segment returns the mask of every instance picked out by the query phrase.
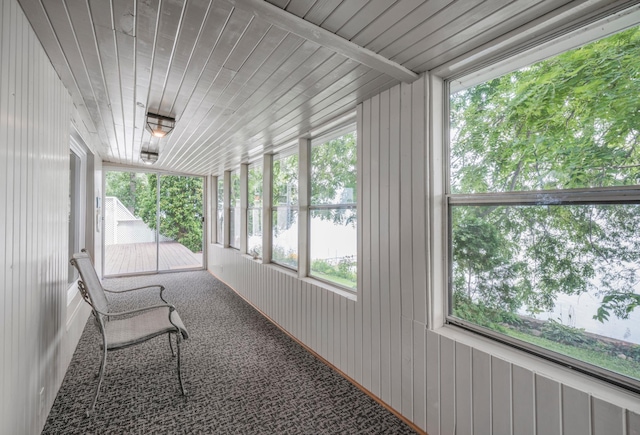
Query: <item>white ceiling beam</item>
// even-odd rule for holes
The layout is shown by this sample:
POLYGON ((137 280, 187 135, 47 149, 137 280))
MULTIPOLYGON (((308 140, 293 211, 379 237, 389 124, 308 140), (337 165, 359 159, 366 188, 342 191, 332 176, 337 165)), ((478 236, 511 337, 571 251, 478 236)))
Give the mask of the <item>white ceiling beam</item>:
POLYGON ((418 74, 374 52, 341 37, 263 0, 226 0, 233 6, 251 13, 257 17, 270 23, 282 29, 327 48, 346 57, 354 60, 375 70, 395 78, 401 81, 410 83, 418 79, 418 74))

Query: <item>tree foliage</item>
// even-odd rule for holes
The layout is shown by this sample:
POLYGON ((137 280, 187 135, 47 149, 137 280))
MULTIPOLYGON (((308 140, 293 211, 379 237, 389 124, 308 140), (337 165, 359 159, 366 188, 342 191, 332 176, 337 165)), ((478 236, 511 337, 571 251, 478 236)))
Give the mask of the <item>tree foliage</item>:
MULTIPOLYGON (((348 133, 319 145, 313 147, 311 151, 311 204, 315 205, 340 204, 355 204, 357 200, 357 191, 356 187, 357 175, 357 156, 356 137, 355 133, 348 133)), ((326 220, 331 220, 336 223, 355 225, 355 214, 343 208, 321 209, 314 215, 326 220)))
MULTIPOLYGON (((640 185, 640 29, 634 28, 453 94, 451 98, 451 193, 485 193, 635 186, 640 185)), ((603 295, 603 303, 595 317, 604 322, 612 312, 622 317, 639 305, 636 291, 640 278, 638 271, 640 260, 640 206, 633 204, 603 204, 565 205, 542 204, 533 206, 452 206, 453 264, 453 287, 470 301, 510 312, 525 308, 533 313, 552 309, 558 294, 578 294, 588 291, 603 295)))

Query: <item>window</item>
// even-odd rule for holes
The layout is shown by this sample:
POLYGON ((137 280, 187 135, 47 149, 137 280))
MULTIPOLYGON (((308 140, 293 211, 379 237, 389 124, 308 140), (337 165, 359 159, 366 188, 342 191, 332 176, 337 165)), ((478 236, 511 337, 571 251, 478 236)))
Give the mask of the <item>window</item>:
POLYGON ((356 195, 356 135, 353 130, 333 139, 313 141, 311 151, 311 184, 309 242, 310 276, 353 290, 357 288, 357 232, 356 195))
POLYGON ((224 177, 217 177, 217 206, 216 210, 217 220, 216 242, 219 244, 224 244, 224 177))
POLYGON ((640 389, 640 207, 640 27, 635 27, 473 86, 449 94, 449 180, 448 207, 450 278, 448 321, 526 349, 636 391, 640 389))
MULTIPOLYGON (((69 201, 67 205, 68 225, 68 258, 85 247, 91 249, 90 239, 87 239, 87 233, 91 234, 94 229, 87 229, 87 188, 87 172, 88 160, 87 149, 79 135, 73 132, 70 137, 69 170, 69 201)), ((69 286, 67 290, 67 305, 71 302, 78 293, 78 289, 75 283, 78 278, 78 274, 74 266, 68 265, 67 282, 69 286)))
POLYGON ((240 248, 241 209, 240 198, 240 174, 239 169, 231 172, 230 207, 230 246, 237 249, 240 248))
MULTIPOLYGON (((79 252, 84 246, 84 227, 83 223, 84 213, 84 203, 83 199, 84 191, 84 181, 83 172, 85 171, 83 163, 83 158, 85 154, 76 146, 72 146, 70 153, 69 196, 68 221, 69 231, 68 251, 69 259, 75 253, 79 252)), ((74 266, 69 265, 68 270, 68 284, 74 283, 79 276, 74 266)))
POLYGON ((272 262, 297 270, 298 265, 298 154, 293 154, 274 156, 272 167, 273 204, 272 211, 272 262))
POLYGON ((261 165, 252 164, 248 169, 248 198, 247 221, 247 253, 255 258, 262 258, 262 237, 263 233, 262 228, 263 185, 263 171, 261 165))

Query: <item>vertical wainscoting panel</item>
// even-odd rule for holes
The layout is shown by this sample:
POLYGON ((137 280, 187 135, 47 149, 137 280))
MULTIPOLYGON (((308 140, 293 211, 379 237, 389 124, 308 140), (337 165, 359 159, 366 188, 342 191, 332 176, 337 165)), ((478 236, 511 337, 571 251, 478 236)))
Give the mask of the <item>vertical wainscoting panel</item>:
POLYGON ((371 99, 370 148, 370 202, 370 237, 371 241, 370 268, 371 283, 370 287, 371 337, 371 378, 370 391, 380 398, 380 357, 381 341, 380 318, 381 314, 380 307, 380 163, 380 133, 379 129, 380 109, 380 97, 376 96, 371 99))
POLYGON ((413 370, 412 363, 412 349, 413 289, 412 245, 413 241, 411 232, 412 222, 412 179, 411 170, 412 146, 411 142, 412 136, 412 85, 403 82, 400 88, 401 97, 400 112, 400 217, 400 280, 402 317, 401 322, 401 347, 402 363, 401 367, 402 379, 402 391, 401 412, 406 417, 412 420, 412 374, 413 370))
POLYGON ((562 411, 563 435, 572 435, 587 434, 591 433, 590 424, 590 402, 588 394, 567 386, 563 386, 562 391, 562 411))
POLYGON ((470 347, 460 343, 456 343, 455 352, 455 397, 456 419, 456 433, 472 434, 472 426, 472 355, 470 347))
POLYGON ((351 376, 356 382, 361 383, 362 379, 363 318, 363 308, 362 297, 364 286, 364 278, 369 270, 363 265, 364 251, 363 245, 365 236, 364 230, 366 217, 364 209, 364 190, 363 175, 364 171, 362 158, 367 154, 367 149, 364 144, 364 139, 366 128, 365 123, 369 123, 371 120, 365 120, 364 115, 363 104, 358 106, 356 115, 357 143, 357 207, 358 213, 357 240, 357 257, 358 267, 357 276, 358 300, 354 305, 355 314, 353 319, 354 335, 354 354, 352 374, 351 376))
POLYGON ((455 374, 456 348, 454 340, 444 337, 440 337, 440 370, 439 374, 440 378, 440 432, 435 432, 442 434, 456 434, 456 383, 455 374))
POLYGON ((536 431, 535 422, 535 390, 534 375, 531 371, 517 366, 512 366, 512 389, 513 431, 514 435, 535 435, 536 431))
POLYGON ((426 396, 427 392, 426 353, 426 329, 424 323, 413 321, 413 355, 414 367, 413 376, 413 422, 419 427, 426 428, 426 396))
POLYGON ((379 137, 379 157, 380 165, 379 182, 380 186, 379 197, 380 216, 379 225, 379 257, 380 323, 380 398, 387 403, 391 403, 391 335, 390 270, 390 211, 389 207, 390 197, 390 169, 389 165, 390 147, 390 91, 385 91, 380 96, 379 137))
POLYGON ((627 435, 640 435, 640 414, 634 413, 628 410, 627 415, 627 435))
POLYGON ((491 357, 491 407, 492 427, 493 433, 508 435, 512 434, 512 393, 511 383, 512 377, 511 368, 511 364, 501 359, 495 357, 491 357))
POLYGON ((536 391, 536 426, 538 434, 560 435, 561 431, 561 418, 560 411, 561 407, 560 392, 560 384, 543 376, 535 375, 536 391))
POLYGON ((69 144, 72 102, 69 95, 49 61, 16 0, 0 0, 0 270, 0 434, 39 433, 63 378, 70 355, 66 329, 68 224, 67 215, 69 172, 69 144))
POLYGON ((592 435, 620 435, 624 434, 624 422, 623 418, 624 414, 621 408, 605 401, 596 398, 592 398, 592 435))
POLYGON ((491 423, 491 358, 488 354, 477 349, 472 349, 472 398, 473 420, 473 432, 477 434, 492 434, 491 423))
POLYGON ((440 433, 440 336, 432 331, 427 331, 426 338, 426 378, 426 399, 427 405, 426 416, 426 431, 432 435, 436 435, 440 433))
POLYGON ((361 378, 357 381, 367 389, 371 389, 371 319, 372 315, 371 308, 371 286, 372 280, 370 264, 372 247, 371 238, 371 215, 373 211, 371 205, 371 184, 377 181, 371 179, 371 140, 372 130, 371 109, 372 103, 369 99, 362 104, 362 122, 363 128, 361 140, 362 146, 362 151, 358 156, 358 168, 362 170, 357 179, 363 188, 359 204, 362 216, 357 224, 362 226, 362 239, 357 243, 362 244, 362 256, 357 259, 362 267, 362 284, 358 296, 358 302, 362 310, 362 348, 361 363, 362 369, 361 378))
POLYGON ((390 356, 391 384, 391 405, 396 409, 400 409, 402 400, 401 324, 398 320, 402 316, 400 281, 401 272, 399 259, 400 259, 400 156, 400 85, 390 89, 390 113, 389 164, 389 202, 388 207, 390 215, 390 228, 389 232, 390 242, 390 292, 389 296, 390 302, 389 320, 390 324, 390 341, 391 345, 390 356))

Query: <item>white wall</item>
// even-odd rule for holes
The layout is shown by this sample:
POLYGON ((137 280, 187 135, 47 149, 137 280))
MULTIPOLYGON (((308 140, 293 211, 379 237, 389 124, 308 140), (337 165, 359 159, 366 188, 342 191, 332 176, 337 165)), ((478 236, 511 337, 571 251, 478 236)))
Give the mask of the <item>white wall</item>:
POLYGON ((429 120, 429 80, 423 77, 411 85, 403 84, 364 102, 358 110, 359 165, 358 170, 359 194, 359 289, 356 301, 321 287, 274 266, 260 264, 234 250, 210 244, 209 269, 277 323, 328 361, 431 435, 444 434, 588 434, 627 435, 640 433, 640 398, 565 369, 450 327, 427 330, 428 313, 432 311, 432 324, 438 324, 440 310, 427 303, 442 304, 442 288, 433 288, 433 294, 428 298, 432 274, 430 268, 438 252, 427 249, 441 236, 437 229, 428 231, 433 202, 427 187, 430 179, 429 120))
MULTIPOLYGON (((81 135, 87 132, 72 103, 70 95, 59 79, 18 4, 15 0, 0 0, 0 332, 0 434, 33 434, 40 433, 63 378, 88 314, 85 304, 81 304, 78 297, 67 305, 69 167, 69 141, 72 124, 81 135)), ((101 168, 101 162, 97 158, 93 163, 94 168, 101 168)))

